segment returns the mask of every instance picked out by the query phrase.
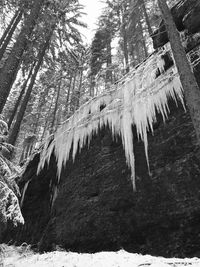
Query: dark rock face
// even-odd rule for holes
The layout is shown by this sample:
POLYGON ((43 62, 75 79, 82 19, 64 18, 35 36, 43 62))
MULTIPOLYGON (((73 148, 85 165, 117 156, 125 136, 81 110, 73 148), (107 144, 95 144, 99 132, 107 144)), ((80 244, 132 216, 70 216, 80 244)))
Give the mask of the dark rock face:
POLYGON ((200 170, 199 151, 195 145, 194 132, 188 115, 180 111, 169 120, 168 124, 160 126, 156 131, 154 137, 150 137, 150 163, 152 174, 151 179, 147 170, 142 143, 138 142, 135 146, 137 185, 137 192, 133 193, 131 183, 129 179, 130 175, 125 163, 124 153, 120 142, 116 143, 112 141, 110 134, 106 133, 102 138, 96 137, 93 141, 92 147, 89 151, 85 150, 77 158, 75 165, 69 163, 63 172, 59 188, 59 194, 54 207, 54 212, 41 243, 44 249, 54 242, 61 245, 68 249, 83 251, 90 251, 113 250, 123 248, 131 251, 168 256, 192 256, 199 252, 200 220, 199 196, 200 180, 200 170))
MULTIPOLYGON (((170 101, 169 105, 171 113, 165 124, 159 118, 155 126, 154 137, 149 133, 149 154, 151 175, 149 175, 142 142, 137 140, 134 128, 134 149, 136 161, 136 180, 137 192, 133 192, 129 171, 126 165, 124 153, 120 138, 113 140, 109 129, 102 129, 98 135, 94 136, 88 150, 86 146, 76 158, 75 163, 69 160, 62 171, 56 200, 52 206, 52 192, 57 184, 57 173, 55 157, 52 155, 49 166, 46 165, 39 175, 36 174, 40 155, 35 156, 28 166, 20 182, 21 189, 29 181, 23 204, 22 211, 26 224, 16 233, 12 234, 19 243, 24 242, 35 244, 39 244, 40 250, 49 250, 54 249, 55 245, 59 245, 68 250, 83 252, 92 252, 106 250, 117 250, 123 248, 129 251, 156 255, 184 257, 200 256, 200 150, 197 145, 192 123, 188 113, 184 112, 181 106, 177 107, 170 101)), ((200 64, 195 67, 195 73, 198 84, 200 84, 200 64)))
POLYGON ((23 178, 24 180, 32 178, 27 190, 22 211, 26 223, 23 229, 18 232, 17 238, 20 242, 25 241, 34 244, 40 241, 40 250, 52 250, 55 244, 61 245, 67 249, 84 252, 93 251, 125 249, 135 252, 147 253, 166 256, 192 256, 199 255, 200 235, 200 159, 200 151, 197 147, 191 121, 188 114, 180 108, 178 109, 173 106, 170 118, 166 124, 160 123, 155 130, 154 136, 149 135, 149 151, 151 176, 149 176, 142 142, 135 140, 135 147, 137 184, 137 192, 133 193, 130 177, 130 173, 126 166, 123 148, 120 140, 113 141, 110 132, 104 129, 99 135, 94 137, 89 150, 85 148, 76 158, 75 163, 70 160, 62 171, 57 198, 51 211, 50 206, 52 177, 56 176, 55 160, 52 156, 49 168, 46 168, 36 177, 36 167, 38 160, 38 156, 31 162, 23 178))
POLYGON ((19 188, 23 189, 28 180, 29 181, 26 192, 24 198, 22 209, 22 213, 26 217, 24 226, 18 227, 18 231, 13 233, 10 228, 4 241, 8 241, 14 237, 20 243, 25 241, 31 244, 36 244, 41 238, 48 222, 50 218, 51 200, 52 189, 51 184, 56 178, 56 173, 57 171, 55 159, 52 155, 50 162, 49 169, 46 165, 39 175, 37 175, 37 167, 39 160, 39 154, 36 154, 32 161, 28 165, 24 174, 19 184, 19 188))
MULTIPOLYGON (((180 0, 171 10, 172 15, 177 28, 180 31, 187 30, 187 34, 190 36, 192 34, 199 32, 200 28, 200 5, 199 0, 180 0)), ((163 46, 164 45, 169 41, 167 32, 166 31, 166 27, 163 20, 162 20, 158 29, 152 34, 153 44, 154 49, 156 49, 163 46)))
POLYGON ((183 19, 183 23, 184 27, 189 31, 187 32, 193 33, 193 34, 199 31, 200 29, 200 3, 198 0, 198 2, 193 5, 195 6, 190 7, 190 9, 184 17, 183 19))
POLYGON ((0 175, 0 243, 1 243, 3 239, 6 232, 7 228, 12 229, 18 225, 23 224, 24 220, 21 213, 19 204, 18 199, 19 195, 17 194, 19 193, 17 185, 14 180, 12 180, 6 177, 0 175))
POLYGON ((158 29, 154 31, 152 35, 151 35, 153 42, 153 48, 156 49, 163 46, 164 45, 169 41, 168 35, 166 29, 166 27, 163 20, 162 20, 160 24, 158 29))
POLYGON ((180 0, 176 5, 172 7, 171 12, 175 22, 177 29, 180 31, 184 30, 186 28, 183 22, 184 17, 192 10, 194 10, 199 1, 197 0, 180 0))

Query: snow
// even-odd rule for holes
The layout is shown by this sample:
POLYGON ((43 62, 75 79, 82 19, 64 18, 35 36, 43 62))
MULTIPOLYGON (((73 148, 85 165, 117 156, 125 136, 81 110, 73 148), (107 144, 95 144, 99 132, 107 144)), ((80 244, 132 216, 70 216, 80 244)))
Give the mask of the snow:
POLYGON ((148 163, 148 142, 147 135, 148 131, 153 132, 153 125, 156 121, 156 112, 161 113, 164 121, 168 116, 169 111, 168 104, 168 99, 172 98, 176 103, 178 99, 184 105, 182 88, 176 67, 175 65, 165 72, 164 65, 163 54, 168 53, 172 56, 170 45, 168 43, 156 53, 153 53, 149 58, 134 69, 124 78, 119 81, 117 85, 113 89, 95 97, 83 105, 59 128, 51 142, 48 139, 40 156, 40 162, 38 168, 38 173, 44 166, 45 162, 49 162, 53 150, 57 159, 58 175, 58 181, 60 176, 63 164, 69 159, 71 148, 73 160, 77 153, 88 143, 89 146, 93 134, 97 132, 104 126, 109 126, 112 132, 113 136, 121 136, 127 163, 131 170, 131 174, 133 185, 133 189, 135 189, 135 162, 133 146, 132 125, 136 126, 138 136, 144 143, 146 157, 148 163), (159 68, 161 75, 156 77, 159 68), (100 110, 103 104, 104 108, 100 110))
POLYGON ((200 266, 200 259, 196 258, 188 259, 169 258, 169 259, 161 257, 154 257, 149 255, 145 255, 129 253, 123 250, 116 252, 101 252, 93 254, 82 254, 71 252, 59 251, 55 251, 50 253, 40 254, 35 254, 29 250, 25 249, 25 251, 19 247, 10 247, 6 246, 3 248, 4 252, 3 266, 8 267, 8 266, 19 267, 80 267, 145 267, 167 267, 171 266, 176 267, 181 267, 186 266, 195 267, 200 266))
POLYGON ((8 126, 6 122, 0 119, 0 133, 3 134, 6 132, 8 132, 8 126))
POLYGON ((11 189, 4 183, 0 181, 0 190, 1 194, 0 209, 1 213, 0 215, 3 216, 6 221, 9 220, 16 226, 19 224, 24 224, 24 219, 23 219, 19 205, 18 199, 11 189))

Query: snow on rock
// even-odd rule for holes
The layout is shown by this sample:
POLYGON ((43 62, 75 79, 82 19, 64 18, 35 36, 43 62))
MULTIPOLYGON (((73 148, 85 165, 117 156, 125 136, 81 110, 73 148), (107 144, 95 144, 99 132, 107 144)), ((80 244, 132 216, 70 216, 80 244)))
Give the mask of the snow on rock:
POLYGON ((200 259, 196 258, 188 259, 181 259, 173 258, 169 259, 160 257, 155 257, 148 255, 144 255, 129 253, 123 250, 116 252, 101 252, 93 254, 82 254, 70 252, 59 251, 55 251, 50 253, 40 254, 34 254, 29 248, 23 247, 9 247, 3 244, 3 256, 2 262, 4 267, 12 266, 15 267, 56 267, 108 267, 167 267, 171 266, 176 267, 181 267, 186 266, 195 267, 200 266, 200 259))
POLYGON ((159 262, 158 263, 154 263, 148 266, 153 267, 169 267, 170 265, 165 263, 159 262))
POLYGON ((19 224, 24 224, 24 219, 23 219, 19 205, 19 203, 18 199, 14 193, 6 184, 1 181, 0 182, 0 216, 1 220, 0 222, 2 222, 7 223, 5 222, 10 221, 12 222, 14 226, 17 226, 19 224))
POLYGON ((49 139, 46 143, 42 152, 38 169, 38 173, 44 166, 45 162, 49 162, 53 150, 57 158, 58 174, 59 178, 63 166, 69 158, 70 152, 72 147, 72 155, 74 160, 77 153, 88 143, 89 144, 93 134, 97 132, 104 126, 109 126, 112 132, 113 136, 119 135, 121 136, 127 163, 131 170, 132 176, 133 188, 135 188, 135 168, 133 148, 132 125, 136 126, 138 137, 144 142, 146 157, 148 163, 148 148, 147 131, 153 131, 153 123, 156 122, 156 112, 161 113, 164 121, 167 117, 169 112, 168 103, 168 98, 172 98, 176 101, 181 101, 184 107, 182 88, 175 65, 166 71, 164 69, 165 64, 163 58, 166 53, 170 54, 173 59, 169 43, 156 53, 153 53, 149 58, 134 69, 124 78, 120 80, 114 89, 106 92, 92 99, 83 105, 75 112, 73 116, 63 123, 56 133, 53 140, 49 139))

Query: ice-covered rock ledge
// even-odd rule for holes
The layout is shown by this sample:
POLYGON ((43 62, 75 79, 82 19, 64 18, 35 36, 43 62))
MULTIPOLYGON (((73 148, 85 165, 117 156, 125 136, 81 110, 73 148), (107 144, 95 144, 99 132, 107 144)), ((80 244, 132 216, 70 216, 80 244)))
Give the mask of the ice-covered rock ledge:
POLYGON ((176 67, 173 63, 173 57, 169 43, 156 53, 153 53, 147 60, 142 63, 121 80, 110 90, 94 98, 80 107, 57 131, 53 140, 47 141, 41 154, 41 158, 38 170, 39 171, 43 168, 46 161, 49 162, 53 150, 57 158, 58 176, 59 178, 63 166, 69 158, 72 147, 72 155, 74 160, 76 155, 85 145, 90 143, 93 134, 98 132, 102 128, 108 125, 112 132, 113 136, 121 136, 127 163, 131 170, 133 187, 135 188, 135 159, 133 149, 133 145, 132 126, 136 126, 138 137, 144 142, 146 158, 148 163, 148 150, 147 131, 153 131, 153 125, 157 120, 156 116, 157 112, 162 115, 164 122, 168 115, 169 111, 168 104, 168 99, 171 98, 176 102, 181 101, 184 107, 182 88, 177 71, 176 67), (168 68, 166 64, 165 57, 172 63, 168 68))

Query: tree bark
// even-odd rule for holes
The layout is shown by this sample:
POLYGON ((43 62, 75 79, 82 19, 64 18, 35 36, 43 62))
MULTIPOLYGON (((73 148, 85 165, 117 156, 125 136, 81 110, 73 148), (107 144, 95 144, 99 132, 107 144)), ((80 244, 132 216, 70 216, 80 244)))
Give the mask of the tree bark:
POLYGON ((19 67, 23 53, 26 48, 27 43, 30 36, 34 28, 35 24, 40 12, 42 6, 45 0, 35 0, 34 5, 32 9, 30 14, 25 22, 25 24, 20 33, 6 62, 4 66, 4 67, 0 73, 0 113, 2 112, 8 96, 10 92, 11 86, 13 82, 13 77, 15 77, 19 67))
POLYGON ((141 21, 141 18, 139 18, 138 22, 138 26, 140 34, 141 38, 140 36, 140 41, 142 45, 144 52, 144 58, 142 60, 147 57, 148 57, 148 53, 145 41, 144 32, 141 21))
POLYGON ((127 34, 125 24, 124 14, 122 14, 122 20, 121 31, 123 38, 123 49, 125 64, 125 70, 127 74, 129 71, 129 61, 128 46, 127 34))
POLYGON ((69 79, 69 84, 68 86, 66 99, 65 104, 65 108, 64 113, 63 115, 65 119, 69 111, 69 102, 71 90, 73 78, 73 74, 70 74, 69 79))
POLYGON ((74 74, 72 88, 71 96, 70 103, 70 111, 75 112, 75 90, 76 84, 77 72, 75 69, 74 74))
POLYGON ((165 0, 158 0, 158 4, 163 16, 167 30, 172 50, 175 61, 183 88, 185 95, 186 102, 189 110, 196 134, 199 145, 200 145, 200 90, 197 83, 187 58, 185 50, 182 45, 179 34, 177 30, 170 11, 168 6, 165 0))
POLYGON ((8 34, 10 30, 13 26, 14 22, 16 19, 19 13, 19 11, 17 10, 14 15, 9 24, 5 30, 0 40, 0 48, 7 37, 8 34))
POLYGON ((94 92, 95 84, 96 84, 94 75, 91 75, 90 78, 90 96, 93 97, 94 97, 94 92))
POLYGON ((145 2, 144 0, 140 0, 144 16, 148 31, 149 35, 152 35, 153 31, 151 27, 151 26, 148 14, 146 9, 145 2))
MULTIPOLYGON (((83 67, 82 65, 80 68, 80 76, 79 85, 77 93, 76 105, 76 109, 78 109, 80 105, 81 90, 82 89, 83 77, 83 67)), ((83 61, 82 64, 83 65, 83 61)))
POLYGON ((55 95, 56 90, 55 89, 53 95, 51 99, 50 105, 46 114, 46 118, 47 118, 45 121, 44 128, 43 126, 43 131, 42 135, 40 139, 40 142, 42 142, 44 138, 44 135, 46 131, 48 124, 50 120, 51 111, 53 104, 53 100, 56 94, 55 95))
POLYGON ((18 13, 14 21, 13 20, 13 24, 10 29, 7 35, 4 40, 2 45, 0 49, 0 60, 2 59, 7 47, 11 40, 14 32, 16 30, 17 26, 19 23, 22 17, 23 11, 21 10, 22 11, 18 11, 18 13))
POLYGON ((111 40, 111 36, 110 36, 107 41, 106 50, 107 53, 106 58, 106 68, 107 66, 106 73, 106 88, 107 86, 110 87, 110 85, 112 82, 112 71, 111 69, 112 61, 111 40))
POLYGON ((68 107, 70 95, 72 82, 73 77, 71 73, 68 89, 67 92, 66 105, 66 115, 68 111, 68 107))
POLYGON ((58 107, 58 103, 60 95, 60 93, 62 82, 62 70, 61 73, 61 78, 59 83, 58 88, 56 99, 55 106, 54 105, 53 117, 51 125, 51 133, 53 133, 56 119, 56 115, 58 107))
POLYGON ((16 141, 20 128, 26 109, 28 102, 30 98, 31 94, 35 81, 38 72, 42 64, 45 53, 47 48, 48 48, 50 39, 52 34, 52 31, 51 33, 48 37, 42 49, 39 53, 38 57, 38 61, 34 70, 34 72, 31 78, 31 80, 24 98, 22 102, 21 106, 17 115, 17 117, 15 123, 11 132, 8 138, 8 143, 14 145, 16 141))
POLYGON ((15 116, 20 103, 23 96, 28 82, 32 74, 34 66, 35 66, 35 62, 32 66, 27 78, 24 82, 22 86, 22 89, 18 98, 16 102, 13 110, 9 119, 8 124, 8 129, 10 129, 12 123, 15 116))

